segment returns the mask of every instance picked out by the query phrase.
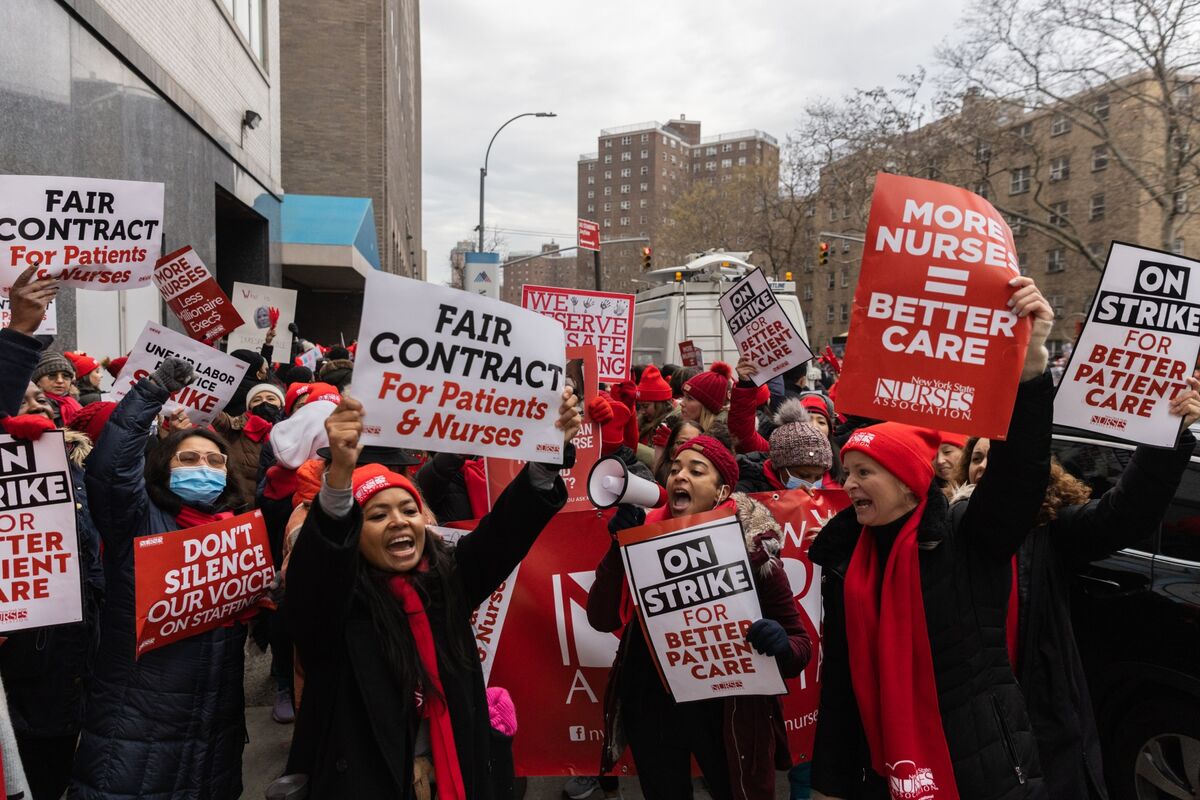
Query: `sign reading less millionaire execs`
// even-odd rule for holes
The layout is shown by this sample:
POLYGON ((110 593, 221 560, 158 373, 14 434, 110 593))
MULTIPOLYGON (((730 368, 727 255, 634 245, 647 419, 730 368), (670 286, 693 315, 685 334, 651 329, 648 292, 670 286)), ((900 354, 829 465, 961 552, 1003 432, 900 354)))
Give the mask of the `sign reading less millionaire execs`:
POLYGON ((1011 230, 987 200, 960 188, 920 179, 878 174, 875 187, 839 389, 838 410, 857 415, 997 439, 1006 437, 1031 326, 1011 313, 1006 305, 1013 291, 1007 282, 1020 274, 1011 230))

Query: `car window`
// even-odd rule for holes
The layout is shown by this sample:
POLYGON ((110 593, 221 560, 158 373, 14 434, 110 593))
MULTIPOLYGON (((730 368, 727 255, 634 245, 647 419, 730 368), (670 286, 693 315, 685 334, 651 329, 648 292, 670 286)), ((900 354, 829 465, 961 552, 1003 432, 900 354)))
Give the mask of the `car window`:
POLYGON ((1178 490, 1165 515, 1160 545, 1162 555, 1200 563, 1200 465, 1192 461, 1183 476, 1178 490))
MULTIPOLYGON (((1073 441, 1055 438, 1052 447, 1054 454, 1066 471, 1089 486, 1092 491, 1092 498, 1098 498, 1115 485, 1131 459, 1133 451, 1122 447, 1073 441)), ((1144 539, 1130 544, 1130 548, 1153 553, 1156 549, 1153 534, 1144 539)))

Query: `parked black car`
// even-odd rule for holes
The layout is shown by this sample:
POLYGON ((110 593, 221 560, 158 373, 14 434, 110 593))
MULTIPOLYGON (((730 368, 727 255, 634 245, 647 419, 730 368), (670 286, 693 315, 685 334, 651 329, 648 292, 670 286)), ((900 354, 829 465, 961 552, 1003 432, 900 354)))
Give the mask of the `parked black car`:
MULTIPOLYGON (((1077 574, 1073 591, 1073 622, 1094 702, 1112 800, 1200 799, 1200 454, 1192 459, 1161 527, 1153 537, 1085 567, 1077 574)), ((1055 436, 1054 452, 1067 470, 1091 486, 1096 497, 1114 485, 1131 456, 1133 445, 1060 431, 1055 436)))

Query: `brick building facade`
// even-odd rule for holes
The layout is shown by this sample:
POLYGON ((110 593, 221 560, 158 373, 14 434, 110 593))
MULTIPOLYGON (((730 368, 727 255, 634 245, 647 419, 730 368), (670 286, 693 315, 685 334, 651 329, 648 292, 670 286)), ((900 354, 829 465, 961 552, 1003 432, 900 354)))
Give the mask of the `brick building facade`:
POLYGON ((501 299, 516 305, 521 305, 522 287, 526 284, 545 286, 576 287, 576 260, 574 256, 560 255, 554 253, 560 246, 552 241, 541 245, 541 255, 512 265, 511 262, 527 258, 534 254, 514 252, 510 253, 505 263, 501 265, 503 280, 501 291, 501 299))

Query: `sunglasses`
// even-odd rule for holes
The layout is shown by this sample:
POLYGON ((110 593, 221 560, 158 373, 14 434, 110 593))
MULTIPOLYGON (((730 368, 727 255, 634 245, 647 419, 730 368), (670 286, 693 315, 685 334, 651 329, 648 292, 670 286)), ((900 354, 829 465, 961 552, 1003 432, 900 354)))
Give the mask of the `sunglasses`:
POLYGON ((175 457, 181 466, 188 467, 195 467, 200 465, 202 461, 207 463, 211 467, 222 469, 226 466, 228 460, 226 455, 218 452, 204 452, 189 450, 184 450, 176 452, 175 457))

